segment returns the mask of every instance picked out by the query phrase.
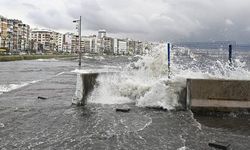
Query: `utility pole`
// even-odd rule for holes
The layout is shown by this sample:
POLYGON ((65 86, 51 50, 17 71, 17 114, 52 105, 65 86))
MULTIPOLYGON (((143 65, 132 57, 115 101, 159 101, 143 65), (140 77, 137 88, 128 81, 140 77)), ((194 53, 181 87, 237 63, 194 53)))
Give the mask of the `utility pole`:
POLYGON ((82 56, 81 43, 81 17, 80 15, 79 29, 79 67, 81 67, 81 60, 82 56))
POLYGON ((81 67, 81 60, 82 56, 81 45, 81 15, 79 20, 75 20, 72 22, 77 23, 78 23, 78 28, 77 26, 78 31, 79 41, 79 67, 81 67))

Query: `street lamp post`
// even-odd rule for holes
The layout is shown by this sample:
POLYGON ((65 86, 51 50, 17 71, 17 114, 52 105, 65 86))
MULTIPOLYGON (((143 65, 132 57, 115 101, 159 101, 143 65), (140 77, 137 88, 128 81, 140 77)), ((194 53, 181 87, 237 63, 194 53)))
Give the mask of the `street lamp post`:
POLYGON ((81 59, 82 55, 81 46, 81 15, 79 20, 75 20, 72 22, 77 23, 78 23, 78 28, 76 29, 78 29, 79 43, 79 67, 81 67, 81 59))

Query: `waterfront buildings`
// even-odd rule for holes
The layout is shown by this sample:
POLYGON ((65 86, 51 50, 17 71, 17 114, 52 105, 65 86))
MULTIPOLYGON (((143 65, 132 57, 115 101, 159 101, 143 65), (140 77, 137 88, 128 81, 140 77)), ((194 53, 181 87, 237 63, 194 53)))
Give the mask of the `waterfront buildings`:
MULTIPOLYGON (((5 18, 7 17, 0 16, 0 49, 11 52, 39 53, 53 53, 57 52, 78 53, 80 49, 79 40, 79 36, 72 33, 67 33, 63 34, 52 30, 46 29, 31 29, 28 24, 24 24, 21 20, 11 19, 5 18)), ((97 35, 83 36, 81 38, 81 49, 83 53, 101 54, 112 55, 123 55, 144 54, 151 49, 149 44, 144 42, 139 41, 135 41, 131 39, 127 39, 115 38, 108 36, 106 30, 98 30, 97 35)))
POLYGON ((0 39, 0 48, 8 50, 9 52, 24 51, 28 49, 29 49, 30 30, 30 26, 26 24, 22 23, 22 21, 14 19, 8 19, 2 16, 0 16, 0 39))

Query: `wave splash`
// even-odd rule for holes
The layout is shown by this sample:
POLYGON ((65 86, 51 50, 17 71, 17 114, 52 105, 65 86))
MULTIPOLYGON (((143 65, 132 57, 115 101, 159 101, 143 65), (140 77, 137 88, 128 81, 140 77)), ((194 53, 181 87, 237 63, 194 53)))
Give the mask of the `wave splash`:
POLYGON ((246 63, 241 61, 242 60, 235 59, 233 68, 227 61, 220 60, 217 58, 199 55, 192 53, 190 49, 181 47, 176 48, 172 50, 171 58, 172 62, 171 67, 171 78, 168 78, 168 69, 166 49, 166 45, 162 44, 153 49, 152 53, 142 57, 136 62, 130 64, 118 74, 100 75, 97 79, 98 84, 87 101, 91 103, 111 104, 134 103, 140 107, 159 107, 170 110, 173 110, 182 106, 179 102, 181 92, 186 85, 186 78, 207 79, 249 79, 250 73, 246 68, 246 63))

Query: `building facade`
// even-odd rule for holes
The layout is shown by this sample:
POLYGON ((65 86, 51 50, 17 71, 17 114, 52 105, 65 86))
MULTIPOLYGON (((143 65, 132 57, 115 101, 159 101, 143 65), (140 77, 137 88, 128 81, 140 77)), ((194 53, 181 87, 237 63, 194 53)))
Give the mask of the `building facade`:
POLYGON ((143 54, 144 45, 143 42, 139 41, 137 41, 129 40, 128 43, 128 53, 130 54, 134 54, 139 55, 143 54))
POLYGON ((20 51, 24 51, 29 52, 30 50, 30 26, 26 24, 20 23, 18 25, 17 40, 17 50, 20 51))
POLYGON ((106 37, 106 30, 99 30, 98 33, 98 39, 100 39, 106 37))
POLYGON ((63 51, 64 47, 63 45, 64 39, 64 35, 60 33, 53 31, 44 29, 42 30, 33 29, 31 33, 31 40, 33 44, 32 44, 34 49, 39 52, 54 52, 52 51, 58 52, 63 51))
POLYGON ((2 16, 0 16, 0 20, 1 20, 0 24, 1 32, 0 31, 1 40, 0 47, 3 48, 7 48, 8 34, 8 30, 7 32, 8 28, 7 18, 6 18, 2 16))
POLYGON ((52 35, 52 31, 48 30, 43 30, 33 29, 31 33, 31 39, 34 43, 34 49, 38 52, 43 52, 50 51, 52 46, 51 43, 52 35))
POLYGON ((72 50, 72 40, 74 35, 72 34, 74 33, 67 33, 63 35, 64 39, 63 37, 63 51, 66 52, 70 52, 71 54, 72 50))
POLYGON ((11 19, 5 18, 7 17, 0 16, 0 47, 1 51, 20 52, 32 53, 39 52, 43 53, 48 52, 59 52, 78 53, 80 49, 85 53, 101 54, 114 55, 124 55, 141 54, 148 53, 152 47, 150 44, 146 44, 140 41, 136 41, 127 39, 120 39, 109 37, 108 38, 106 30, 99 30, 97 35, 85 36, 81 36, 81 49, 79 42, 79 37, 72 33, 61 34, 61 33, 50 30, 42 29, 35 29, 31 30, 29 24, 24 24, 21 20, 11 19))
POLYGON ((118 39, 117 44, 118 42, 118 54, 123 55, 124 55, 128 54, 127 47, 127 41, 123 39, 118 39))
POLYGON ((22 21, 14 19, 8 19, 4 17, 0 16, 0 36, 1 38, 0 47, 8 50, 11 52, 18 52, 25 51, 29 50, 30 30, 30 26, 26 24, 23 24, 22 21))

